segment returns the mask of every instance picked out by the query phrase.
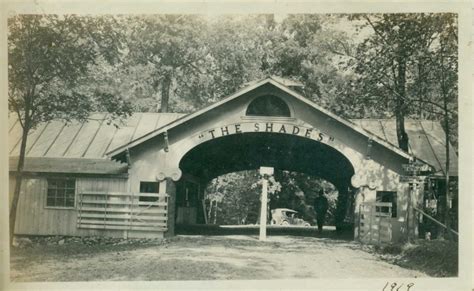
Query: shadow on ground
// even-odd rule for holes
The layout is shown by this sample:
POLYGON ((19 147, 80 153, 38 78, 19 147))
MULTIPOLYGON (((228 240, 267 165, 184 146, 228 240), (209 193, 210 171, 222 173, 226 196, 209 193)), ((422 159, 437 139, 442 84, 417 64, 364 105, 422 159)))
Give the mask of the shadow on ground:
MULTIPOLYGON (((175 233, 179 235, 259 235, 259 225, 232 226, 193 224, 177 224, 175 228, 175 233)), ((316 227, 286 226, 277 226, 271 225, 267 227, 267 235, 271 236, 276 235, 276 236, 281 235, 304 236, 320 238, 326 238, 349 241, 354 239, 353 231, 351 229, 338 231, 333 227, 328 227, 324 229, 322 233, 319 233, 316 227)))

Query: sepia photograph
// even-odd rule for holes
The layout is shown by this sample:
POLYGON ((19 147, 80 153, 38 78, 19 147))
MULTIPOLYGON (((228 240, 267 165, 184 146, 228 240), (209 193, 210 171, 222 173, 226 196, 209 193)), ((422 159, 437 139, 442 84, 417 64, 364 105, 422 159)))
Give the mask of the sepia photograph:
POLYGON ((471 237, 472 226, 461 228, 460 206, 471 203, 460 185, 462 151, 459 112, 463 105, 460 95, 460 13, 453 11, 322 12, 277 10, 223 13, 218 11, 115 13, 24 13, 12 10, 6 14, 6 91, 6 156, 8 220, 4 246, 8 247, 8 284, 50 282, 228 282, 243 281, 267 282, 279 289, 278 281, 302 283, 321 280, 376 279, 374 290, 426 290, 416 280, 460 279, 461 237, 471 237))

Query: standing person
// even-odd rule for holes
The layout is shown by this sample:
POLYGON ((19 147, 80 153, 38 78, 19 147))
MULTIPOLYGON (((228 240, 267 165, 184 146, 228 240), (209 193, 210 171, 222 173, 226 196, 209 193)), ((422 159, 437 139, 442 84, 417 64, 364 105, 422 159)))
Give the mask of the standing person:
POLYGON ((324 194, 324 190, 320 190, 317 197, 315 198, 314 205, 314 209, 316 213, 317 224, 318 228, 318 232, 321 233, 323 228, 325 218, 327 210, 328 210, 328 201, 324 194))

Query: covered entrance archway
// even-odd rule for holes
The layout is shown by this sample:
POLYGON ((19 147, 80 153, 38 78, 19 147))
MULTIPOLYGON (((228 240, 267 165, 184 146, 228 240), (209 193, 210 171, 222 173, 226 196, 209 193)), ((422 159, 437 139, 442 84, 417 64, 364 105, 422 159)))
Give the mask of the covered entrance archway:
POLYGON ((263 165, 272 167, 276 169, 302 173, 313 176, 319 177, 333 184, 337 189, 339 194, 337 208, 336 227, 342 227, 344 220, 349 221, 352 210, 347 209, 353 200, 353 188, 350 181, 354 173, 354 168, 350 162, 342 153, 327 145, 312 139, 290 134, 263 132, 251 132, 225 136, 208 141, 198 145, 186 153, 181 160, 179 166, 183 173, 183 177, 177 182, 176 213, 177 223, 203 223, 203 213, 201 208, 202 190, 207 183, 214 178, 227 173, 245 170, 254 170, 263 165))
POLYGON ((412 161, 414 157, 381 137, 348 120, 341 118, 305 98, 295 91, 274 79, 268 78, 257 82, 214 104, 194 113, 184 116, 109 152, 109 157, 129 163, 129 191, 139 191, 141 184, 150 182, 159 183, 159 194, 168 195, 166 220, 167 227, 163 235, 174 235, 175 220, 178 216, 175 206, 182 202, 187 207, 188 203, 183 199, 179 189, 183 183, 188 183, 187 192, 189 203, 190 191, 199 192, 200 186, 217 176, 234 171, 256 169, 261 166, 269 166, 278 169, 300 172, 319 177, 332 183, 339 191, 337 223, 342 223, 348 211, 354 226, 354 235, 358 237, 372 231, 372 218, 384 215, 377 207, 376 203, 385 203, 392 212, 384 219, 388 230, 387 241, 401 240, 410 231, 416 231, 416 219, 409 206, 418 203, 419 195, 409 188, 409 182, 400 178, 405 174, 404 166, 412 161), (369 228, 359 229, 361 219, 370 223, 369 228), (367 212, 365 206, 375 210, 367 212))

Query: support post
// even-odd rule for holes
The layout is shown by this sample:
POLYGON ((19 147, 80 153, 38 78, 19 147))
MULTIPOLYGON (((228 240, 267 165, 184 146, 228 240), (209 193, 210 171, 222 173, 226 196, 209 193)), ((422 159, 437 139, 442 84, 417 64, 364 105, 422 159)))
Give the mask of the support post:
POLYGON ((168 195, 167 202, 168 202, 166 207, 167 209, 166 220, 167 218, 167 229, 164 235, 166 237, 171 237, 175 235, 175 201, 176 189, 174 181, 168 178, 160 181, 159 190, 159 194, 164 195, 164 194, 168 195))
POLYGON ((412 192, 415 186, 414 183, 409 183, 408 194, 407 202, 406 219, 406 241, 409 242, 411 241, 410 224, 411 215, 410 214, 411 210, 411 206, 412 192))
POLYGON ((410 183, 408 194, 407 205, 407 222, 406 220, 407 228, 407 242, 410 242, 418 237, 418 220, 414 208, 418 206, 419 197, 420 193, 420 180, 416 179, 410 183))
POLYGON ((266 240, 266 234, 267 214, 267 204, 268 198, 267 200, 268 192, 268 182, 266 178, 263 178, 262 183, 261 207, 260 220, 260 231, 259 240, 264 241, 262 240, 266 240))
POLYGON ((273 168, 269 167, 261 167, 260 169, 260 173, 262 176, 262 189, 261 200, 260 221, 259 236, 259 240, 262 241, 266 240, 266 236, 267 216, 268 192, 268 182, 267 178, 268 176, 273 174, 273 168))

